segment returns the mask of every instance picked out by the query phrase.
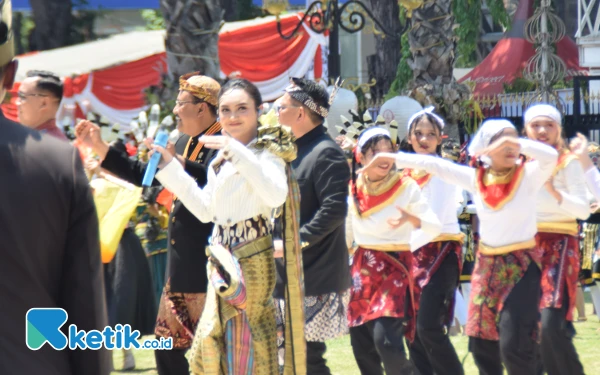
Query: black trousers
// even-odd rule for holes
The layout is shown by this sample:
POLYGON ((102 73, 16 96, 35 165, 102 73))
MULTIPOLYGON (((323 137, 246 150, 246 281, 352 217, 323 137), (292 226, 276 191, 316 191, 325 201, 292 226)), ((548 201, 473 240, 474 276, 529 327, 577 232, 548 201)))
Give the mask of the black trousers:
POLYGON ((464 375, 462 365, 450 340, 445 325, 449 308, 454 299, 459 277, 458 259, 455 253, 450 253, 445 258, 437 271, 431 277, 429 282, 422 291, 419 309, 417 315, 416 334, 414 342, 409 347, 411 360, 421 375, 464 375))
POLYGON ((576 350, 572 340, 576 332, 572 322, 566 320, 566 317, 569 304, 569 297, 567 291, 563 289, 563 299, 561 308, 546 308, 542 310, 541 356, 544 368, 548 375, 583 375, 584 371, 576 350))
POLYGON ((326 344, 323 342, 307 342, 307 374, 324 375, 331 375, 331 370, 327 367, 326 362, 324 355, 326 351, 326 344))
MULTIPOLYGON (((383 375, 384 371, 386 375, 412 375, 416 374, 412 363, 406 358, 406 354, 404 348, 404 335, 405 327, 402 319, 386 317, 382 317, 366 323, 357 327, 350 327, 350 333, 351 343, 354 355, 362 375, 383 375)), ((312 374, 310 371, 306 374, 312 374)))
POLYGON ((539 319, 539 303, 541 291, 541 272, 537 265, 532 262, 522 278, 513 289, 509 295, 500 314, 499 329, 499 341, 494 341, 471 337, 469 343, 469 349, 472 353, 480 375, 503 375, 503 363, 509 375, 530 375, 535 374, 538 367, 534 335, 539 319))
POLYGON ((188 349, 174 349, 170 350, 154 350, 157 369, 159 375, 188 375, 190 374, 188 359, 185 356, 188 349))

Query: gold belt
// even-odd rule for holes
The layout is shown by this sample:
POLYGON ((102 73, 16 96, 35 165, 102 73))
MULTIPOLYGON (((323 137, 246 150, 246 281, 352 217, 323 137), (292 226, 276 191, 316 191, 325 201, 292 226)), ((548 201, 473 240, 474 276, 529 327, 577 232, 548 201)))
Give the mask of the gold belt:
POLYGON ((578 236, 579 232, 577 222, 573 221, 574 222, 548 222, 538 223, 537 226, 538 232, 564 234, 574 236, 578 236))
POLYGON ((231 251, 238 260, 251 257, 261 252, 273 249, 273 240, 271 235, 268 235, 243 243, 232 248, 231 251))
POLYGON ((489 246, 484 244, 480 242, 478 250, 484 255, 500 255, 509 253, 514 251, 528 249, 535 247, 536 243, 535 239, 532 239, 525 241, 503 246, 495 247, 489 246))
POLYGON ((364 249, 380 251, 385 252, 395 252, 410 251, 410 245, 408 244, 381 244, 377 245, 360 245, 358 246, 364 249))
POLYGON ((438 235, 437 237, 432 240, 432 242, 443 242, 454 241, 458 242, 462 245, 464 243, 465 237, 464 233, 448 234, 443 233, 443 234, 438 235))

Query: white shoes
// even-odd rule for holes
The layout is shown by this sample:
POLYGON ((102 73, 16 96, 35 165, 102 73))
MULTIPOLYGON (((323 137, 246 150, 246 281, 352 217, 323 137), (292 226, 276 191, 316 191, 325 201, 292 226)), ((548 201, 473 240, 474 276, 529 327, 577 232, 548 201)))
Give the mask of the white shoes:
POLYGON ((132 370, 135 368, 135 359, 131 350, 127 350, 123 349, 123 355, 124 353, 123 362, 123 371, 132 370))

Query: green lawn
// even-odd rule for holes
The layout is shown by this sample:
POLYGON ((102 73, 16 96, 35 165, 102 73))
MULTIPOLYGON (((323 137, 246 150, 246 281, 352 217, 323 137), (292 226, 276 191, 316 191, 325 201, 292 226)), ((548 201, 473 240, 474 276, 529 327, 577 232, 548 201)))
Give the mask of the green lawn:
MULTIPOLYGON (((600 375, 600 332, 596 331, 600 328, 597 316, 592 315, 592 306, 589 300, 589 296, 586 292, 586 313, 589 321, 574 324, 577 330, 575 342, 579 355, 585 367, 586 375, 600 375)), ((348 336, 328 342, 327 360, 333 375, 360 375, 355 362, 348 336)), ((118 371, 122 365, 122 351, 116 351, 113 356, 116 370, 113 374, 157 374, 154 360, 153 351, 140 351, 135 352, 136 364, 136 371, 118 371)), ((478 375, 477 371, 471 356, 467 354, 467 339, 464 335, 451 338, 461 360, 466 357, 464 362, 465 374, 470 375, 478 375)))

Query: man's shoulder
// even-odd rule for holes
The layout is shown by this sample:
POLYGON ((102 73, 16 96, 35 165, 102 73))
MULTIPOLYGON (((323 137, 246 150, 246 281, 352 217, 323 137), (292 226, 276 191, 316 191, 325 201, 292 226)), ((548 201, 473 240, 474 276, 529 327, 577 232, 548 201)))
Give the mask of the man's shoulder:
POLYGON ((176 152, 179 154, 183 154, 185 148, 190 138, 190 136, 182 133, 181 132, 175 144, 176 152))
POLYGON ((314 139, 310 146, 310 153, 317 156, 323 153, 332 154, 338 154, 343 156, 343 151, 340 147, 327 133, 323 133, 314 139))
POLYGON ((327 135, 320 141, 320 142, 316 144, 312 152, 317 163, 328 161, 326 162, 341 163, 346 164, 346 157, 343 151, 339 145, 327 135))
POLYGON ((71 163, 66 161, 72 158, 74 149, 71 144, 55 137, 49 134, 41 133, 5 118, 0 117, 0 144, 5 145, 13 157, 19 157, 28 156, 41 162, 45 167, 54 164, 57 168, 70 167, 71 163))

